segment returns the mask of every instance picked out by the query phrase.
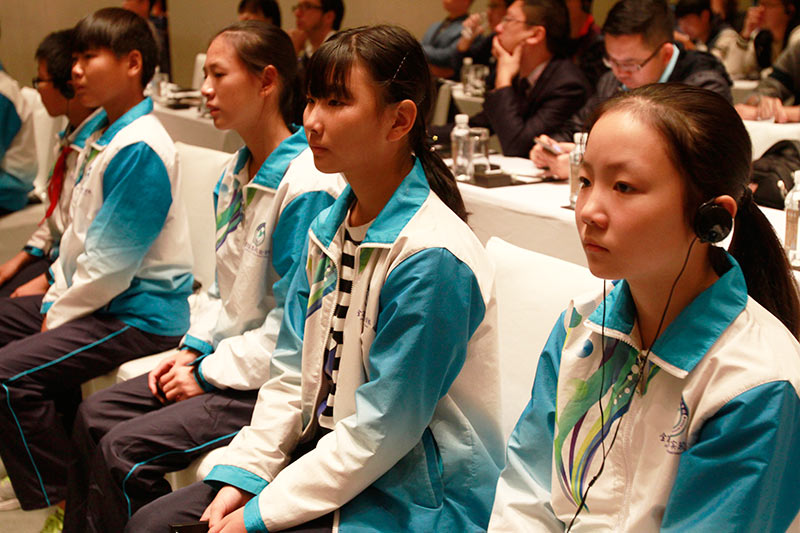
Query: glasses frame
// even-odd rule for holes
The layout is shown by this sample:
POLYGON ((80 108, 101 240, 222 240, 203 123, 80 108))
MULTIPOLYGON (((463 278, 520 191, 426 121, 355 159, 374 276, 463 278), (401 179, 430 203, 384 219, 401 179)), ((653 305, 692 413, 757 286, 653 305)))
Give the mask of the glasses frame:
POLYGON ((516 22, 524 24, 528 26, 532 25, 528 23, 527 20, 524 20, 512 18, 506 15, 501 19, 501 23, 505 26, 510 23, 512 22, 516 22))
POLYGON ((38 90, 40 84, 43 83, 50 82, 48 83, 53 83, 57 80, 54 78, 44 78, 34 77, 32 80, 32 87, 37 90, 38 90))
POLYGON ((648 63, 657 55, 665 44, 669 43, 669 41, 665 41, 658 46, 656 48, 647 58, 640 62, 627 65, 621 64, 614 59, 609 57, 605 52, 602 59, 603 64, 608 68, 612 69, 616 68, 618 71, 630 74, 638 73, 648 63))
POLYGON ((292 11, 296 11, 299 10, 303 11, 314 10, 318 10, 323 11, 324 9, 322 5, 311 4, 310 2, 299 2, 291 7, 292 11))

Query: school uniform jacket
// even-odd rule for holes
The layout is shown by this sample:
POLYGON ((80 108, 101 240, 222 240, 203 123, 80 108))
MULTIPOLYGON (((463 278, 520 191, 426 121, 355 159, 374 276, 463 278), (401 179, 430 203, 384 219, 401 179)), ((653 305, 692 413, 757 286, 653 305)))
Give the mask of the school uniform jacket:
POLYGON ((508 441, 506 465, 498 485, 489 531, 563 531, 577 509, 579 500, 602 463, 603 443, 608 454, 602 474, 596 480, 572 531, 785 531, 800 509, 800 346, 780 321, 747 295, 746 283, 738 264, 729 255, 730 269, 680 313, 653 344, 644 395, 634 386, 641 370, 636 356, 643 354, 634 331, 635 312, 628 284, 621 280, 602 302, 602 297, 575 299, 554 327, 539 362, 532 397, 508 441), (598 398, 601 394, 605 426, 601 432, 598 398), (599 367, 602 345, 605 349, 603 371, 599 367), (600 340, 605 305, 605 339, 600 340), (614 447, 610 445, 619 423, 620 427, 614 447))
POLYGON ((229 446, 224 460, 211 471, 206 482, 230 484, 256 494, 244 510, 248 531, 278 530, 336 510, 335 526, 340 531, 478 531, 485 528, 502 453, 497 342, 493 270, 480 243, 465 224, 431 191, 418 161, 369 228, 355 255, 355 275, 344 333, 333 414, 335 429, 321 437, 315 448, 289 465, 290 456, 299 442, 313 439, 318 427, 316 410, 322 400, 323 362, 335 308, 341 253, 334 238, 355 198, 350 187, 312 223, 306 268, 293 278, 277 348, 272 357, 272 378, 260 391, 251 425, 242 429, 229 446))
POLYGON ((308 148, 304 130, 300 128, 273 151, 253 178, 249 179, 247 168, 250 152, 245 146, 231 159, 215 189, 214 195, 217 229, 216 254, 216 279, 202 305, 193 309, 190 329, 181 344, 205 354, 196 361, 196 378, 205 390, 232 388, 243 390, 257 389, 269 378, 269 361, 280 327, 288 285, 304 251, 308 229, 313 219, 324 209, 331 205, 345 184, 340 174, 323 174, 314 167, 313 155, 308 148))
POLYGON ((27 253, 36 257, 46 257, 52 261, 57 258, 60 240, 64 231, 69 224, 69 207, 73 188, 75 184, 77 168, 77 161, 90 135, 94 133, 106 117, 101 109, 97 109, 70 133, 65 130, 59 133, 59 142, 56 148, 57 156, 65 146, 70 146, 73 150, 66 156, 64 176, 58 201, 51 215, 42 221, 31 236, 23 249, 27 253))
POLYGON ((152 101, 147 98, 129 110, 112 124, 92 135, 78 161, 78 172, 70 206, 70 224, 62 237, 59 256, 51 268, 54 281, 44 298, 42 310, 47 316, 47 326, 51 329, 94 312, 114 317, 145 332, 162 335, 183 335, 189 326, 189 311, 187 299, 192 287, 192 255, 185 209, 180 197, 177 173, 177 152, 171 139, 152 112, 152 101))
POLYGON ((33 110, 22 95, 18 83, 8 75, 0 63, 0 208, 11 210, 19 210, 27 204, 27 193, 33 189, 33 183, 38 169, 33 121, 33 110))

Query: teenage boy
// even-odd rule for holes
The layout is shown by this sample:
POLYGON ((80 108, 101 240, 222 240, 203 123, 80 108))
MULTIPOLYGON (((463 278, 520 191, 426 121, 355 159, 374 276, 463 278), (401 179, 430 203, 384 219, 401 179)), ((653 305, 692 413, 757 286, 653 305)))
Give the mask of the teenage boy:
POLYGON ((143 98, 143 88, 153 75, 159 52, 145 20, 122 8, 106 8, 84 18, 76 27, 75 63, 72 72, 77 97, 85 107, 102 106, 104 119, 99 129, 91 135, 77 163, 78 172, 70 206, 72 219, 61 240, 59 257, 50 269, 54 282, 44 297, 30 296, 3 300, 0 311, 0 453, 23 510, 34 509, 60 503, 65 497, 68 460, 72 452, 68 432, 80 395, 80 384, 144 353, 155 353, 176 346, 189 324, 188 297, 192 284, 188 226, 182 202, 178 196, 177 159, 174 144, 152 112, 152 101, 143 98))
POLYGON ((33 182, 38 170, 33 125, 33 111, 21 94, 18 83, 6 72, 0 62, 0 216, 22 209, 28 202, 28 194, 33 188, 33 182))
POLYGON ((55 166, 51 171, 48 189, 49 204, 44 218, 29 239, 23 250, 0 266, 0 297, 44 294, 50 286, 44 274, 58 255, 60 239, 69 222, 69 203, 74 185, 76 164, 79 153, 83 150, 87 138, 96 128, 102 118, 99 111, 81 104, 75 96, 71 82, 73 29, 50 33, 38 47, 35 56, 37 63, 37 75, 33 82, 49 115, 53 117, 66 116, 68 123, 66 129, 59 134, 59 143, 55 166))
POLYGON ((292 7, 295 16, 296 28, 288 32, 295 46, 302 67, 305 67, 308 60, 324 41, 336 33, 340 28, 344 12, 344 5, 342 0, 301 0, 292 7))
POLYGON ((708 89, 724 96, 728 101, 732 101, 731 88, 732 83, 725 69, 716 57, 706 52, 688 51, 681 46, 673 43, 673 25, 671 13, 665 0, 620 0, 610 9, 603 27, 605 46, 605 63, 611 70, 600 78, 595 93, 578 112, 569 119, 561 130, 550 138, 545 135, 543 140, 549 143, 557 142, 562 154, 557 156, 546 151, 539 145, 534 146, 530 154, 532 160, 538 167, 548 167, 551 174, 566 179, 569 174, 568 154, 575 147, 571 141, 575 132, 583 131, 587 120, 599 105, 621 90, 633 89, 652 83, 679 82, 708 89))

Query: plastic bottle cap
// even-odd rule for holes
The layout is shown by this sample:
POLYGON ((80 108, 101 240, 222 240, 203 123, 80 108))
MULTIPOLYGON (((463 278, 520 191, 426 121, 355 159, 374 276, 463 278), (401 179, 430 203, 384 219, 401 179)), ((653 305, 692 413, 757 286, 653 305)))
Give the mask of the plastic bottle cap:
POLYGON ((469 119, 469 115, 465 114, 457 114, 455 117, 455 124, 458 125, 468 125, 469 119))
POLYGON ((463 60, 463 65, 468 66, 473 64, 473 60, 472 57, 465 57, 463 60))

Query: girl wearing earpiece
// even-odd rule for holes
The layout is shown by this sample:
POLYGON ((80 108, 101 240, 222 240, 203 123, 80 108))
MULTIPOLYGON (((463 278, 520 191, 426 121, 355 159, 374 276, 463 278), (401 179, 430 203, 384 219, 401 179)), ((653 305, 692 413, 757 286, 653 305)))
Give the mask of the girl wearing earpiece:
POLYGON ((661 83, 631 91, 607 102, 596 114, 587 145, 575 218, 591 272, 601 279, 620 279, 599 295, 576 298, 558 320, 540 358, 531 399, 508 442, 506 467, 499 480, 490 531, 785 531, 800 511, 800 348, 795 338, 798 330, 798 295, 780 243, 747 189, 751 155, 748 134, 733 108, 722 98, 704 89, 661 83), (729 253, 707 241, 720 241, 732 223, 736 222, 729 253))
POLYGON ((142 509, 129 524, 129 531, 152 531, 171 521, 210 520, 211 532, 310 531, 481 531, 487 527, 492 497, 502 459, 502 440, 499 425, 499 382, 493 271, 483 247, 465 223, 465 208, 452 175, 425 143, 425 120, 433 101, 432 85, 422 47, 407 31, 388 25, 347 30, 328 40, 310 59, 304 125, 318 170, 343 173, 350 186, 311 225, 305 271, 298 270, 289 292, 284 320, 272 360, 270 381, 262 387, 250 426, 242 429, 206 480, 142 509))

